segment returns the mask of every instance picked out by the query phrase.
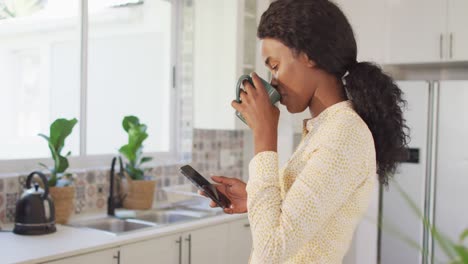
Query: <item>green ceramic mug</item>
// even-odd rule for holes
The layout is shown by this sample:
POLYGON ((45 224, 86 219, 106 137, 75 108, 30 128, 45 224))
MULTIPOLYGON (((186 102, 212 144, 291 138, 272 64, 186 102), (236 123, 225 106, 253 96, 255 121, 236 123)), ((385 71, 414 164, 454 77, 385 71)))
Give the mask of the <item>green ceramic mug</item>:
MULTIPOLYGON (((272 87, 270 83, 259 77, 268 94, 270 101, 272 104, 276 104, 281 98, 280 94, 278 93, 276 89, 272 87)), ((247 80, 250 84, 254 86, 251 76, 247 75, 243 75, 239 77, 236 87, 236 101, 241 104, 240 94, 241 90, 241 86, 242 86, 244 81, 247 80)), ((246 124, 248 124, 247 123, 243 116, 237 111, 235 112, 236 116, 246 124)))

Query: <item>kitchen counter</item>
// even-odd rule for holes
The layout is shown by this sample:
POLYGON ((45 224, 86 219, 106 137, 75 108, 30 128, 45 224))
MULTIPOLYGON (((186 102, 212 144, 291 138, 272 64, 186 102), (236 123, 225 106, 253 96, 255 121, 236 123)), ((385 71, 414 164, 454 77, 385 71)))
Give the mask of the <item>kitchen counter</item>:
POLYGON ((22 236, 14 234, 11 232, 0 232, 0 263, 40 263, 95 251, 113 248, 123 245, 153 238, 155 238, 204 227, 246 218, 247 214, 237 215, 229 215, 223 214, 194 220, 162 226, 157 226, 129 232, 117 235, 112 234, 98 230, 57 225, 57 232, 52 234, 37 236, 22 236))

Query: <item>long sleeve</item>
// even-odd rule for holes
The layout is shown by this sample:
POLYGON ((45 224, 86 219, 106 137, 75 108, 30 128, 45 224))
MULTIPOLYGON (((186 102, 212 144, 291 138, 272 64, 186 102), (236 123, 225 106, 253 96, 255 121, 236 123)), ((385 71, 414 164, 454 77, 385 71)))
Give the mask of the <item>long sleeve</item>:
POLYGON ((296 254, 300 249, 317 235, 349 198, 369 177, 369 171, 373 167, 363 155, 369 155, 363 143, 363 136, 352 132, 327 135, 327 142, 308 152, 303 153, 299 158, 305 160, 305 165, 299 172, 294 182, 282 201, 277 152, 263 152, 256 155, 249 164, 249 180, 247 185, 249 218, 251 225, 254 252, 252 256, 253 263, 283 263, 296 254))

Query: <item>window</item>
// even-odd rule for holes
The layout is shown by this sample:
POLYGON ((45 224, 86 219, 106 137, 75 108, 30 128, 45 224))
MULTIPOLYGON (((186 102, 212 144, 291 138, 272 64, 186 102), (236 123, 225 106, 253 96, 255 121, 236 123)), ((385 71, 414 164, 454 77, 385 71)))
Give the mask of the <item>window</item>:
MULTIPOLYGON (((3 124, 0 133, 0 159, 18 159, 47 157, 50 153, 43 139, 37 136, 38 133, 47 133, 51 121, 58 117, 79 117, 80 94, 79 33, 78 3, 72 1, 66 6, 58 0, 42 1, 28 1, 34 5, 26 6, 19 4, 20 1, 5 0, 0 2, 0 69, 2 84, 0 88, 0 118, 3 124), (64 55, 64 45, 71 45, 64 55)), ((79 129, 68 139, 67 146, 74 154, 79 154, 79 129)))
POLYGON ((71 150, 74 158, 86 167, 87 159, 105 158, 106 162, 109 156, 117 153, 119 147, 126 143, 127 136, 120 125, 125 115, 137 115, 148 127, 149 138, 145 141, 145 153, 151 153, 155 156, 175 158, 180 150, 178 143, 192 147, 187 141, 177 139, 183 134, 192 135, 182 128, 179 115, 182 111, 180 99, 185 92, 179 95, 174 87, 179 83, 183 84, 181 74, 177 75, 173 72, 181 62, 176 53, 178 39, 176 23, 182 8, 178 1, 162 0, 32 0, 28 1, 10 0, 0 0, 0 73, 2 77, 0 104, 0 117, 3 123, 0 133, 0 172, 11 172, 3 165, 18 164, 21 169, 31 170, 38 166, 24 167, 25 163, 37 164, 38 159, 50 157, 46 142, 36 134, 40 133, 49 134, 49 124, 58 117, 71 118, 75 117, 80 121, 66 142, 66 151, 71 150), (32 3, 23 6, 20 2, 32 3))

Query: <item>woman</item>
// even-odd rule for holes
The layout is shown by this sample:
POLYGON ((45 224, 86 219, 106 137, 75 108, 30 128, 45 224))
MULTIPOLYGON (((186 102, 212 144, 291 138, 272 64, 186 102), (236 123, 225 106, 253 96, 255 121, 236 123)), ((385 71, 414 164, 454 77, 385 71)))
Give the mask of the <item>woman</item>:
POLYGON ((279 109, 269 103, 268 97, 256 73, 252 74, 254 86, 245 83, 245 91, 241 95, 242 103, 233 102, 232 106, 244 116, 254 135, 255 155, 249 165, 249 180, 247 184, 237 179, 224 177, 213 177, 219 191, 227 195, 232 203, 231 208, 224 209, 226 213, 248 213, 253 240, 252 263, 341 263, 352 239, 353 232, 368 206, 377 175, 381 183, 386 184, 404 150, 407 138, 401 108, 404 104, 400 90, 389 77, 373 64, 356 61, 357 47, 351 26, 340 9, 328 0, 279 0, 272 3, 262 16, 258 30, 258 36, 262 41, 262 55, 273 77, 271 83, 282 96, 281 102, 290 113, 299 113, 308 108, 313 118, 304 121, 303 140, 282 170, 278 169, 277 140, 279 109))

